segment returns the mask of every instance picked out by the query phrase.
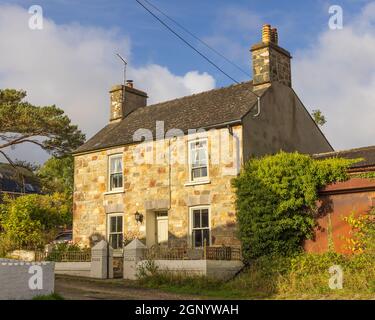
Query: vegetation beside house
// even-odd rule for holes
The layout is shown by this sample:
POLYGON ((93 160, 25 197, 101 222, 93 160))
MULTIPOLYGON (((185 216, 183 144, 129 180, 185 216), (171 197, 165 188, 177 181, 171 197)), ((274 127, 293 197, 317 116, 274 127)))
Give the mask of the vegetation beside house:
POLYGON ((0 132, 1 136, 0 153, 10 163, 1 165, 13 173, 14 179, 8 173, 7 178, 17 187, 15 192, 4 192, 0 206, 0 256, 6 255, 10 250, 28 248, 42 248, 54 238, 58 232, 65 228, 71 228, 72 223, 73 167, 73 159, 70 152, 81 145, 86 138, 64 113, 64 111, 54 106, 35 106, 26 101, 26 91, 10 89, 0 90, 0 132), (21 144, 32 144, 53 155, 42 167, 33 165, 21 160, 12 161, 5 150, 10 147, 15 147, 21 144))
POLYGON ((314 160, 310 156, 297 153, 290 153, 280 152, 278 154, 248 161, 239 176, 233 180, 236 191, 237 216, 239 225, 239 234, 242 244, 242 248, 245 261, 272 254, 290 255, 300 251, 304 240, 311 238, 316 224, 318 192, 321 188, 328 184, 348 179, 347 168, 358 160, 338 159, 314 160))
POLYGON ((347 242, 352 251, 351 255, 338 254, 332 250, 323 254, 309 253, 303 252, 303 240, 312 236, 315 224, 316 204, 319 189, 329 183, 348 179, 346 168, 357 160, 332 159, 315 160, 310 157, 296 153, 286 153, 282 152, 276 155, 250 160, 234 183, 236 187, 240 238, 242 242, 244 257, 247 266, 237 277, 226 283, 205 278, 170 274, 156 270, 151 263, 148 272, 140 272, 140 284, 147 287, 158 288, 174 292, 196 294, 212 297, 231 298, 340 298, 364 298, 373 297, 375 290, 375 270, 373 266, 375 262, 375 209, 359 218, 352 216, 346 220, 352 228, 352 237, 347 242), (328 286, 331 275, 328 268, 336 264, 342 268, 344 276, 343 289, 333 290, 328 286))

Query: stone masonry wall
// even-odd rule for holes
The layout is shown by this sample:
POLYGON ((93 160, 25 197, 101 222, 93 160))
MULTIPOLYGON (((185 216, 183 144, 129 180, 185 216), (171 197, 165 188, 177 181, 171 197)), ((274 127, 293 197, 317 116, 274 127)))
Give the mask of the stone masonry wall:
POLYGON ((289 53, 285 50, 271 43, 269 44, 262 44, 256 45, 251 49, 252 53, 253 65, 253 82, 257 89, 268 85, 272 82, 276 81, 280 82, 285 85, 291 87, 291 57, 289 53))
POLYGON ((137 144, 75 156, 75 182, 73 228, 74 241, 84 245, 89 245, 91 235, 98 235, 106 236, 106 215, 110 213, 124 213, 124 238, 131 238, 135 235, 141 239, 146 238, 147 227, 151 228, 151 221, 147 222, 147 218, 153 217, 152 212, 160 210, 167 210, 169 218, 169 245, 184 245, 189 243, 189 207, 204 205, 208 205, 210 209, 210 216, 212 245, 239 245, 236 235, 235 194, 230 182, 236 175, 238 171, 232 169, 233 162, 242 164, 242 126, 237 126, 232 129, 236 137, 229 145, 230 151, 237 155, 234 159, 230 159, 224 163, 214 163, 213 159, 220 153, 222 146, 213 142, 217 135, 227 132, 227 128, 218 130, 214 133, 208 133, 209 151, 212 146, 209 168, 209 183, 193 185, 189 184, 189 172, 187 163, 172 163, 169 170, 168 163, 163 162, 151 164, 140 164, 135 162, 139 154, 143 156, 153 148, 153 154, 155 158, 171 148, 172 160, 177 157, 177 142, 183 142, 187 149, 188 140, 193 136, 185 136, 172 139, 169 146, 168 140, 160 147, 161 142, 150 142, 141 147, 137 144), (108 193, 108 155, 123 153, 124 173, 124 192, 108 193), (134 214, 137 210, 144 215, 144 221, 140 224, 135 221, 134 214))

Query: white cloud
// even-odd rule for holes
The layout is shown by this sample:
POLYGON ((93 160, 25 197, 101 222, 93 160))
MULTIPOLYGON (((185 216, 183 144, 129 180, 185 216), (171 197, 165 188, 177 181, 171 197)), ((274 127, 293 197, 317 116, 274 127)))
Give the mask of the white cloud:
MULTIPOLYGON (((129 77, 135 80, 135 86, 141 89, 146 89, 152 103, 211 89, 215 86, 215 81, 212 76, 206 73, 201 74, 196 71, 189 72, 183 76, 174 75, 167 68, 156 65, 148 65, 138 68, 131 68, 131 47, 129 38, 120 34, 118 30, 107 30, 100 28, 82 26, 78 24, 59 25, 49 19, 44 19, 44 30, 32 30, 28 28, 28 21, 30 16, 26 10, 18 6, 0 5, 0 82, 2 88, 22 88, 28 92, 28 99, 32 104, 45 105, 55 104, 64 110, 77 125, 90 137, 108 122, 109 114, 109 100, 108 90, 114 84, 122 81, 122 64, 113 54, 120 52, 129 59, 129 77)), ((33 147, 20 148, 13 153, 15 157, 32 161, 38 161, 46 159, 46 155, 33 147)))
POLYGON ((149 93, 149 104, 150 104, 196 93, 209 90, 215 87, 215 81, 213 77, 205 72, 201 74, 196 71, 191 71, 182 76, 177 76, 173 74, 165 67, 153 64, 148 66, 136 69, 131 69, 129 73, 131 78, 134 79, 135 83, 139 85, 140 89, 144 90, 149 93))
POLYGON ((328 30, 321 34, 313 46, 302 51, 295 53, 293 85, 301 98, 310 111, 315 108, 321 109, 326 116, 327 122, 323 130, 335 149, 343 149, 375 144, 375 28, 375 2, 364 7, 361 13, 350 22, 344 21, 344 28, 340 30, 328 30))

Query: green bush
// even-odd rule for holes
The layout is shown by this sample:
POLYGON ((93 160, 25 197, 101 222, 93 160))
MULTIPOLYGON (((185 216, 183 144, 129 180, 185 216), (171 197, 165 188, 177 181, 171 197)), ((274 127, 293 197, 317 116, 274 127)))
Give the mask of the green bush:
POLYGON ((14 244, 17 248, 26 247, 41 247, 53 239, 59 228, 66 226, 70 222, 71 218, 69 207, 66 203, 65 195, 56 193, 52 195, 27 195, 15 198, 5 197, 4 203, 0 205, 0 224, 3 231, 2 235, 14 244))
POLYGON ((48 254, 46 258, 47 261, 52 261, 61 262, 63 254, 69 252, 88 252, 91 250, 87 248, 81 248, 78 244, 62 243, 58 243, 53 246, 51 250, 48 254))
POLYGON ((315 224, 314 214, 318 197, 318 190, 327 184, 338 181, 343 181, 347 179, 347 167, 358 160, 339 159, 315 160, 309 156, 296 153, 279 152, 278 154, 248 161, 238 177, 234 179, 233 184, 236 190, 236 197, 237 217, 239 225, 239 236, 242 242, 243 256, 247 262, 264 255, 275 254, 290 255, 300 251, 302 243, 306 239, 311 238, 315 224))

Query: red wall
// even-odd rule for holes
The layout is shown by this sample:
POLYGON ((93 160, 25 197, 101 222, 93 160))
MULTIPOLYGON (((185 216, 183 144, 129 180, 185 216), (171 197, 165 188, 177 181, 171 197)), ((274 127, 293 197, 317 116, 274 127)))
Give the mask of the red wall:
POLYGON ((347 248, 345 239, 350 237, 350 228, 347 222, 342 219, 353 212, 357 216, 366 212, 375 204, 375 180, 357 178, 353 178, 348 181, 327 186, 320 194, 320 200, 318 204, 319 211, 317 220, 318 224, 315 233, 315 239, 306 241, 304 246, 306 251, 319 253, 327 251, 329 239, 327 230, 329 225, 329 215, 331 219, 332 237, 335 251, 342 253, 349 253, 347 248))

